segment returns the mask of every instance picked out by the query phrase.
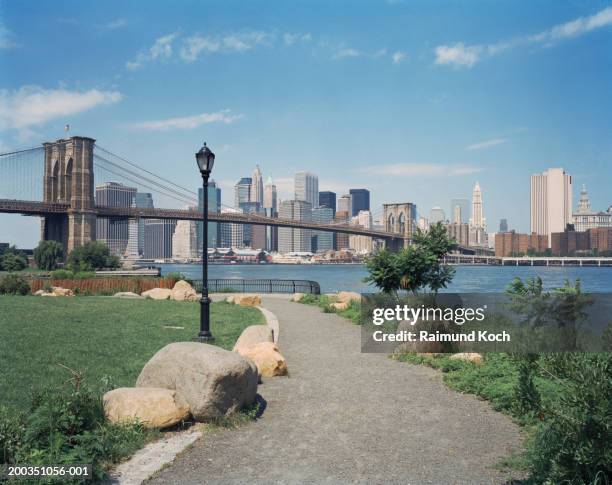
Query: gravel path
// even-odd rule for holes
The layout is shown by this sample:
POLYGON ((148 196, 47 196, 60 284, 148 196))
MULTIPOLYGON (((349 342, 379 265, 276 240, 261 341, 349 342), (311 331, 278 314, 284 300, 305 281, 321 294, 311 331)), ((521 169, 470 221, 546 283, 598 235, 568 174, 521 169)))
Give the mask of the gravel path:
POLYGON ((258 391, 267 402, 267 408, 259 420, 235 430, 222 430, 206 435, 155 477, 150 483, 344 483, 349 482, 430 484, 503 483, 507 477, 492 467, 521 446, 519 429, 506 417, 492 410, 486 402, 448 389, 437 372, 427 368, 400 363, 379 354, 361 354, 360 349, 360 331, 358 327, 335 315, 322 313, 318 308, 277 298, 264 298, 263 305, 276 314, 280 322, 280 347, 287 360, 290 373, 288 378, 267 379, 258 391))

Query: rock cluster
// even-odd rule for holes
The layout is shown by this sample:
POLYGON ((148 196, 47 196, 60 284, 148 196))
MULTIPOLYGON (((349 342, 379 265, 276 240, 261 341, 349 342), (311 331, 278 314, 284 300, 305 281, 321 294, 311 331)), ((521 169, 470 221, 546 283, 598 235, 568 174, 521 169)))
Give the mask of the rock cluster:
POLYGON ((241 306, 256 307, 261 306, 261 296, 256 294, 234 294, 236 295, 231 295, 226 298, 226 302, 236 304, 241 306))
POLYGON ((266 325, 253 325, 244 329, 234 347, 233 351, 249 359, 254 362, 257 368, 259 375, 263 377, 270 377, 286 375, 288 370, 285 359, 274 342, 274 338, 272 330, 266 325))
POLYGON ((52 287, 52 291, 39 290, 34 293, 35 296, 52 297, 70 297, 74 296, 74 292, 70 289, 59 287, 52 287))
MULTIPOLYGON (((192 301, 197 301, 200 297, 192 286, 188 282, 181 280, 176 283, 172 289, 164 288, 155 288, 141 293, 142 297, 158 300, 192 301)), ((120 297, 120 292, 114 296, 120 297)))

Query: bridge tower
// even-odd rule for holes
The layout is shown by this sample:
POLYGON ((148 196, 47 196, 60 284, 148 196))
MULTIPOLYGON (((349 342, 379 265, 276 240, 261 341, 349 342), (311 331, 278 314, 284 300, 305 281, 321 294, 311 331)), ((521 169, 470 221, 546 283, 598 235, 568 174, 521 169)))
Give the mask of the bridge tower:
POLYGON ((93 154, 95 140, 85 137, 74 136, 67 139, 60 139, 55 142, 43 143, 45 156, 44 169, 43 198, 44 202, 69 204, 68 214, 48 216, 42 219, 41 236, 43 240, 56 240, 62 242, 67 254, 75 248, 95 239, 96 221, 95 204, 93 154))
POLYGON ((409 202, 403 203, 383 204, 383 214, 384 226, 386 231, 398 234, 399 238, 387 242, 388 249, 394 250, 398 250, 409 244, 413 233, 415 231, 416 205, 409 202))

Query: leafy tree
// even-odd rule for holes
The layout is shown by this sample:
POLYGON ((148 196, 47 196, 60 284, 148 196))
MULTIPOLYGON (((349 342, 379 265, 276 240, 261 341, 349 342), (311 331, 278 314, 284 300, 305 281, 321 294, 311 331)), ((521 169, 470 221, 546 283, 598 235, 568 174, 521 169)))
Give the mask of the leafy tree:
POLYGON ((417 294, 422 288, 428 288, 436 294, 440 289, 444 288, 451 282, 454 275, 454 269, 447 265, 442 265, 441 258, 458 245, 450 236, 442 224, 438 223, 425 232, 418 230, 414 236, 412 244, 396 253, 392 253, 385 249, 377 252, 370 257, 366 259, 366 266, 370 274, 365 278, 365 282, 372 282, 385 293, 396 294, 401 289, 417 294))
POLYGON ((68 258, 68 265, 72 271, 89 271, 107 268, 116 268, 120 266, 120 261, 118 257, 110 254, 110 251, 107 245, 98 241, 92 241, 82 246, 75 248, 70 254, 68 258))
POLYGON ((64 250, 62 244, 56 241, 48 240, 50 241, 41 241, 34 251, 34 259, 38 268, 43 270, 50 271, 55 270, 63 260, 64 256, 64 250))
POLYGON ((11 272, 20 271, 27 267, 27 260, 24 255, 18 252, 14 252, 10 250, 7 250, 0 259, 0 268, 5 271, 11 272))

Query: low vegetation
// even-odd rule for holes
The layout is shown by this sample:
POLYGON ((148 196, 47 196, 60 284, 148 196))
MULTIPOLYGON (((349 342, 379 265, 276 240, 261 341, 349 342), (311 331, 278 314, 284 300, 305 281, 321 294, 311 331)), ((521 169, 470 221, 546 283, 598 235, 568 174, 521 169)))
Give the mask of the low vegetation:
POLYGON ((305 294, 299 301, 299 303, 312 305, 320 307, 325 313, 335 313, 357 324, 361 324, 361 307, 360 303, 354 300, 349 301, 348 308, 341 310, 337 310, 332 305, 335 301, 331 296, 325 295, 319 295, 305 294))
MULTIPOLYGON (((127 300, 107 298, 43 298, 16 296, 0 296, 0 382, 0 463, 26 463, 37 464, 60 463, 93 463, 95 475, 99 480, 105 475, 108 465, 130 455, 156 434, 136 424, 114 425, 105 421, 102 406, 102 396, 105 391, 117 387, 132 386, 145 363, 163 346, 174 341, 189 341, 197 334, 199 325, 199 307, 198 303, 145 300, 127 300)), ((263 317, 257 309, 223 303, 213 303, 211 310, 211 329, 216 339, 213 343, 230 350, 242 330, 249 325, 263 323, 263 317)), ((216 424, 231 426, 256 415, 258 411, 254 406, 239 416, 216 424)))

